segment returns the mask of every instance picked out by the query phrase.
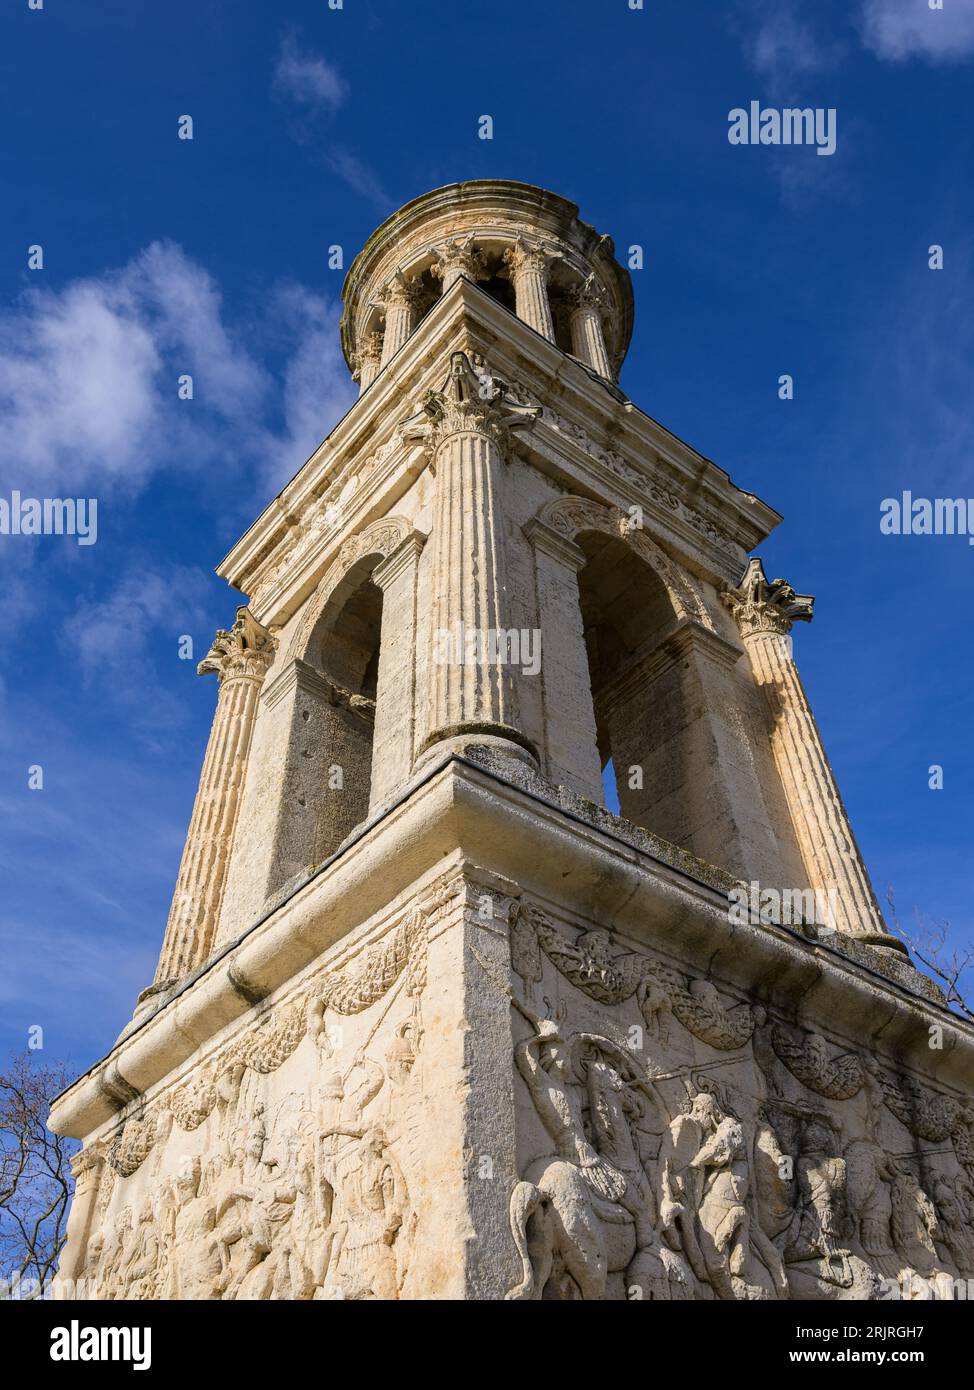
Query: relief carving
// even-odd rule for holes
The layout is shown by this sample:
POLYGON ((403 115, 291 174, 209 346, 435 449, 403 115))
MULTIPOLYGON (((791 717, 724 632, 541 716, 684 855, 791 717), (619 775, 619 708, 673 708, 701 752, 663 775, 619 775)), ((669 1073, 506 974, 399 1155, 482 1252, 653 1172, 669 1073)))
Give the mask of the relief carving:
POLYGON ((94 1171, 103 1152, 107 1161, 97 1198, 95 1228, 88 1242, 86 1272, 101 1296, 210 1299, 397 1299, 409 1269, 417 1222, 410 1204, 408 1172, 422 1163, 422 1099, 418 1063, 423 1033, 420 1002, 426 979, 426 945, 429 920, 456 894, 456 879, 444 879, 389 933, 341 971, 325 970, 210 1060, 196 1076, 123 1124, 112 1139, 92 1148, 85 1162, 94 1171), (177 1171, 157 1180, 148 1195, 119 1203, 117 1184, 133 1178, 153 1150, 160 1163, 174 1122, 187 1135, 204 1128, 203 1155, 181 1155, 177 1171), (261 1079, 280 1069, 307 1037, 317 1063, 312 1091, 291 1091, 272 1112, 263 1097, 261 1079), (344 1071, 334 1068, 335 1045, 326 1025, 327 1011, 350 1018, 381 1004, 364 1041, 344 1071), (397 997, 407 1001, 407 1011, 392 1026, 381 1063, 367 1051, 397 997))
POLYGON ((572 943, 537 909, 523 907, 519 912, 512 948, 517 951, 515 964, 535 963, 530 943, 532 931, 540 949, 564 978, 598 1004, 617 1005, 635 997, 648 1029, 665 1045, 669 1032, 670 1015, 674 1015, 689 1032, 718 1050, 731 1051, 746 1045, 765 1013, 744 1003, 725 1008, 717 990, 708 980, 687 980, 680 973, 638 952, 614 954, 611 934, 599 928, 581 933, 572 943))
POLYGON ((537 909, 521 901, 511 912, 511 965, 529 987, 539 984, 545 960, 587 1000, 605 1011, 637 1008, 649 1027, 651 1064, 604 1032, 568 1029, 569 1004, 563 997, 557 1020, 539 1017, 508 988, 512 1005, 531 1027, 531 1037, 515 1043, 514 1063, 550 1147, 525 1165, 511 1192, 509 1222, 523 1273, 508 1298, 617 1298, 636 1288, 640 1297, 861 1299, 884 1297, 889 1284, 913 1279, 926 1297, 936 1280, 965 1276, 974 1258, 974 1175, 970 1170, 972 1112, 959 1102, 885 1070, 872 1056, 843 1052, 821 1034, 769 1019, 760 1005, 727 1005, 711 981, 692 979, 637 952, 620 952, 610 931, 591 927, 570 938, 537 909), (671 1018, 719 1052, 743 1054, 707 1065, 739 1068, 730 1086, 683 1066, 672 1072, 662 1066, 671 1018), (777 1083, 763 1078, 779 1063, 799 1083, 828 1104, 828 1109, 786 1099, 777 1083), (900 1154, 889 1149, 891 1115, 928 1148, 900 1154), (672 1086, 680 1083, 687 1095, 674 1107, 672 1086))

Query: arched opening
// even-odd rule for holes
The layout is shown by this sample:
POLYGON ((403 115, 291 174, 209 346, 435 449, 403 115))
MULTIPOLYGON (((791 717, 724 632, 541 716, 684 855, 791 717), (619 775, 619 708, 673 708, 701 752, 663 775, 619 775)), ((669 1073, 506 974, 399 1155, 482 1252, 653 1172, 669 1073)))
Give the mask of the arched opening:
POLYGON ((298 874, 327 858, 369 814, 377 680, 382 614, 382 591, 370 577, 381 556, 373 555, 360 560, 334 589, 310 634, 302 655, 295 660, 291 703, 280 708, 289 725, 281 802, 277 818, 268 891, 272 895, 298 874))
POLYGON ((665 802, 681 780, 673 764, 680 759, 673 735, 678 703, 668 683, 658 679, 658 650, 674 627, 675 613, 669 593, 656 572, 619 538, 590 530, 575 537, 587 560, 577 576, 594 710, 598 752, 605 779, 606 802, 613 810, 615 801, 623 817, 671 840, 676 827, 665 802))
POLYGON ((307 657, 337 688, 375 702, 382 610, 382 590, 371 580, 371 569, 363 575, 351 574, 336 592, 313 631, 307 657))
POLYGON ((323 676, 316 711, 309 710, 304 723, 316 723, 315 747, 306 749, 305 758, 319 767, 316 785, 308 789, 315 821, 312 863, 324 859, 367 817, 370 801, 375 713, 382 619, 383 593, 370 575, 381 557, 371 556, 356 564, 332 595, 312 633, 305 659, 323 676))

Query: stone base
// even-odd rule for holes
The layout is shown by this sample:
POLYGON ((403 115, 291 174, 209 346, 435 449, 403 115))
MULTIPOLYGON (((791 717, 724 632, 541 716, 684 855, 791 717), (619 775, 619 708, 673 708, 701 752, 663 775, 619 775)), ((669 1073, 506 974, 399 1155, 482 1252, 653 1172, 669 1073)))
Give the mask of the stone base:
POLYGON ((730 921, 727 877, 526 771, 515 779, 490 752, 448 760, 178 991, 139 1016, 112 1053, 55 1103, 52 1127, 85 1140, 61 1274, 93 1297, 223 1299, 747 1299, 880 1297, 900 1277, 974 1277, 974 1114, 966 1101, 974 1068, 974 1028, 912 987, 913 970, 858 945, 852 954, 797 931, 730 921))

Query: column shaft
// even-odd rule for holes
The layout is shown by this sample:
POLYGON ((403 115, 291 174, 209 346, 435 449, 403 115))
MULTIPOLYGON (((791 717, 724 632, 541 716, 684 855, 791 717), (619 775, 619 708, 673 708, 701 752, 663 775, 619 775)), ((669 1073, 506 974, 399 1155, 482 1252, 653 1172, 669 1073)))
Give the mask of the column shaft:
POLYGON ((541 671, 545 737, 543 756, 544 772, 553 783, 565 785, 596 804, 603 804, 602 774, 577 575, 586 562, 586 555, 578 546, 535 520, 524 529, 534 544, 535 579, 542 654, 541 671))
POLYGON ((240 608, 233 630, 218 633, 212 650, 200 665, 200 674, 215 671, 220 679, 219 694, 155 979, 156 984, 180 978, 203 962, 210 953, 218 919, 251 741, 259 691, 275 645, 269 634, 254 620, 246 608, 240 608))
POLYGON ((506 387, 483 372, 476 373, 464 353, 454 353, 444 390, 429 393, 420 413, 400 426, 404 437, 425 442, 436 474, 432 543, 432 645, 428 729, 421 751, 447 740, 474 734, 491 736, 534 752, 529 739, 516 729, 515 684, 512 663, 517 657, 508 644, 510 629, 505 563, 503 490, 505 483, 504 453, 510 430, 534 423, 539 410, 505 402, 506 387))
POLYGON ((415 752, 416 730, 416 711, 415 707, 418 563, 424 539, 418 532, 412 532, 399 547, 373 571, 372 579, 383 591, 382 624, 378 671, 372 764, 370 809, 383 803, 409 779, 415 752))
POLYGON ((752 634, 744 639, 755 680, 765 697, 772 719, 772 748, 792 816, 799 845, 811 888, 835 891, 838 929, 859 937, 887 936, 886 930, 813 715, 796 666, 788 652, 790 638, 768 632, 752 634))
POLYGON ((583 304, 572 311, 570 322, 573 350, 574 355, 584 362, 601 376, 611 381, 612 373, 605 344, 601 317, 597 308, 591 305, 583 304))
POLYGON ((905 953, 904 944, 888 933, 844 807, 824 746, 791 654, 790 630, 794 621, 811 621, 814 599, 798 593, 781 578, 768 582, 760 559, 752 557, 737 588, 725 590, 721 597, 738 622, 755 681, 767 702, 772 750, 811 889, 834 894, 835 927, 870 944, 905 953))
POLYGON ((416 284, 398 272, 382 294, 385 307, 385 327, 380 366, 385 366, 403 347, 415 326, 418 288, 416 284))
POLYGON ((377 377, 383 363, 383 336, 378 333, 371 333, 367 338, 363 347, 357 354, 357 374, 359 382, 360 396, 364 393, 377 377))

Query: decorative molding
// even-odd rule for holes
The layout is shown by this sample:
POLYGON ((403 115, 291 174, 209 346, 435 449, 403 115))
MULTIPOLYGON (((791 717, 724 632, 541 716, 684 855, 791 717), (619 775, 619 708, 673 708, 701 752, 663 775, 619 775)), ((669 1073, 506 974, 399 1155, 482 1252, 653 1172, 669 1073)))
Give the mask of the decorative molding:
POLYGON ((583 531, 596 531, 622 541, 656 573, 667 588, 677 619, 695 619, 704 629, 714 632, 714 625, 695 580, 681 570, 643 530, 634 526, 630 517, 619 509, 576 496, 568 495, 545 504, 537 515, 538 522, 573 542, 583 531))
POLYGON ((303 618, 288 647, 287 658, 303 657, 315 627, 337 587, 356 563, 373 554, 382 559, 388 559, 414 531, 411 522, 402 517, 392 516, 383 518, 345 540, 314 593, 306 603, 303 618))

